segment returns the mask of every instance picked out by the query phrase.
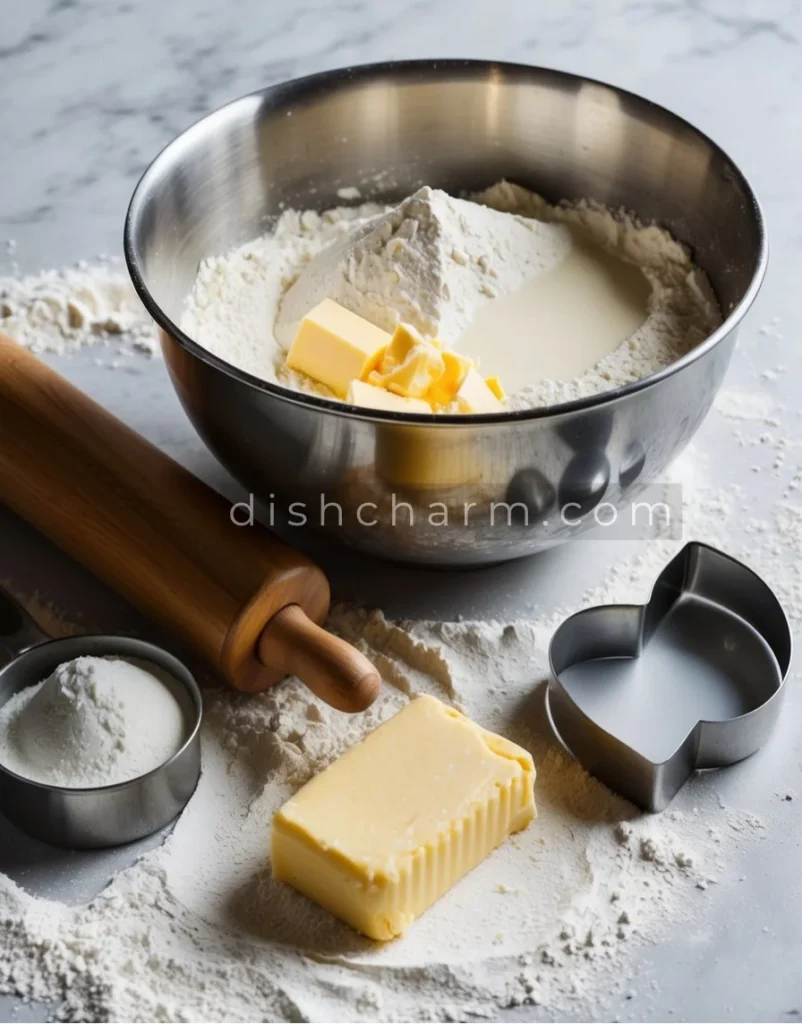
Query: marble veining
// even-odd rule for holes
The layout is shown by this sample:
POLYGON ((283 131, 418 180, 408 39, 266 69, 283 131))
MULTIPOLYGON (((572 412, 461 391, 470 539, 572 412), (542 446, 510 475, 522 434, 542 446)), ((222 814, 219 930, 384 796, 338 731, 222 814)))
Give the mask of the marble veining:
POLYGON ((486 57, 551 65, 613 81, 667 104, 712 133, 741 162, 764 197, 791 200, 787 186, 800 162, 800 133, 793 130, 802 57, 802 8, 789 0, 499 0, 344 0, 255 0, 168 2, 161 0, 28 0, 5 5, 0 51, 0 122, 3 139, 0 233, 17 238, 17 259, 26 270, 119 249, 123 211, 137 177, 159 149, 191 122, 227 100, 275 81, 345 64, 405 57, 486 57))

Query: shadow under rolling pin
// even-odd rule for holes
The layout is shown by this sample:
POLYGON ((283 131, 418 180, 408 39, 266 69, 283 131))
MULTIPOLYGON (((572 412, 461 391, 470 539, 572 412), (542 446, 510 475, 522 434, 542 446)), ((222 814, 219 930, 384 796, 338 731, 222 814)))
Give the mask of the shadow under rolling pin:
POLYGON ((238 528, 232 522, 227 501, 12 340, 0 335, 0 496, 7 505, 145 613, 189 641, 238 690, 258 693, 290 674, 297 675, 319 697, 337 709, 352 712, 364 710, 378 696, 381 680, 374 666, 355 648, 320 627, 331 603, 328 582, 320 568, 259 525, 238 528))

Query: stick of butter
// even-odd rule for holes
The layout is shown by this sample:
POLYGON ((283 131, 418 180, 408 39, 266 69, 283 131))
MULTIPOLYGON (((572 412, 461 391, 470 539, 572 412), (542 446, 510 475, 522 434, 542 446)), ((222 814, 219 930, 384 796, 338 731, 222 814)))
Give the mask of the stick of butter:
POLYGON ((374 369, 391 339, 390 335, 331 299, 325 299, 304 316, 286 359, 287 367, 300 371, 331 388, 339 397, 346 398, 351 380, 363 378, 374 369))
POLYGON ((364 934, 378 941, 400 936, 415 919, 511 834, 524 828, 535 815, 534 792, 535 769, 529 752, 502 737, 487 731, 431 696, 419 696, 290 798, 274 817, 271 842, 273 877, 291 885, 364 934))
POLYGON ((471 359, 450 351, 443 351, 442 355, 444 366, 443 373, 433 384, 426 397, 434 405, 447 407, 454 399, 461 383, 468 371, 474 364, 471 359))

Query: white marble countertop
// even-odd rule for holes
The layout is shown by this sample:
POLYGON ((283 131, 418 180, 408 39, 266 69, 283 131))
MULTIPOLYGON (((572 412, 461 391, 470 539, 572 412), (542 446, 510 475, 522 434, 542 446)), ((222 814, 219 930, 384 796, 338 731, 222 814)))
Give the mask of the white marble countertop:
MULTIPOLYGON (((754 388, 761 369, 783 363, 790 369, 772 386, 772 399, 796 417, 799 406, 798 297, 802 275, 802 4, 786 0, 360 0, 228 0, 27 0, 3 5, 0 38, 0 275, 15 262, 23 273, 120 252, 124 212, 136 180, 155 153, 193 120, 239 94, 297 75, 352 63, 415 57, 482 57, 547 65, 614 82, 668 106, 713 136, 745 171, 765 206, 773 254, 766 284, 742 331, 727 387, 754 388), (2 247, 11 238, 15 240, 13 256, 2 247)), ((802 924, 798 913, 800 824, 789 811, 787 831, 760 844, 737 902, 724 890, 709 896, 710 925, 692 947, 680 933, 661 947, 637 954, 643 983, 632 1001, 608 1011, 625 1019, 794 1020, 801 1011, 802 924)), ((591 584, 609 556, 603 545, 586 544, 511 565, 474 573, 426 575, 318 549, 338 594, 409 615, 513 615, 591 584)), ((232 494, 237 488, 204 450, 181 412, 158 360, 137 378, 111 373, 84 357, 57 361, 60 370, 204 478, 232 494)), ((13 517, 0 515, 0 577, 26 583, 60 607, 72 607, 111 630, 135 621, 127 607, 13 517)), ((735 786, 724 782, 728 797, 759 811, 782 786, 801 792, 800 741, 791 722, 802 703, 793 690, 782 734, 762 756, 761 771, 735 786)), ((782 492, 783 480, 753 473, 729 423, 714 413, 697 440, 724 480, 740 473, 758 515, 782 492)), ((0 866, 39 891, 60 892, 57 865, 29 861, 26 846, 0 838, 0 866)), ((88 892, 102 884, 113 866, 111 858, 67 858, 77 888, 88 892)), ((23 1008, 14 1019, 37 1019, 23 1008)))

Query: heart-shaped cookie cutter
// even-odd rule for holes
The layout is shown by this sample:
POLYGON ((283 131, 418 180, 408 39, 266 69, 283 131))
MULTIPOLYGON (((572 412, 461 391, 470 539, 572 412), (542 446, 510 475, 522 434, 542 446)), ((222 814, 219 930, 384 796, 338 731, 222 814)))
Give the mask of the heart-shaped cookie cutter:
POLYGON ((787 617, 772 590, 755 572, 725 553, 698 542, 691 542, 662 570, 647 604, 598 606, 572 615, 554 632, 549 651, 551 674, 547 695, 548 711, 555 733, 586 769, 610 788, 646 810, 662 811, 695 770, 728 766, 754 754, 766 740, 779 714, 792 651, 792 636, 787 617), (663 683, 660 694, 649 688, 659 675, 663 683))

